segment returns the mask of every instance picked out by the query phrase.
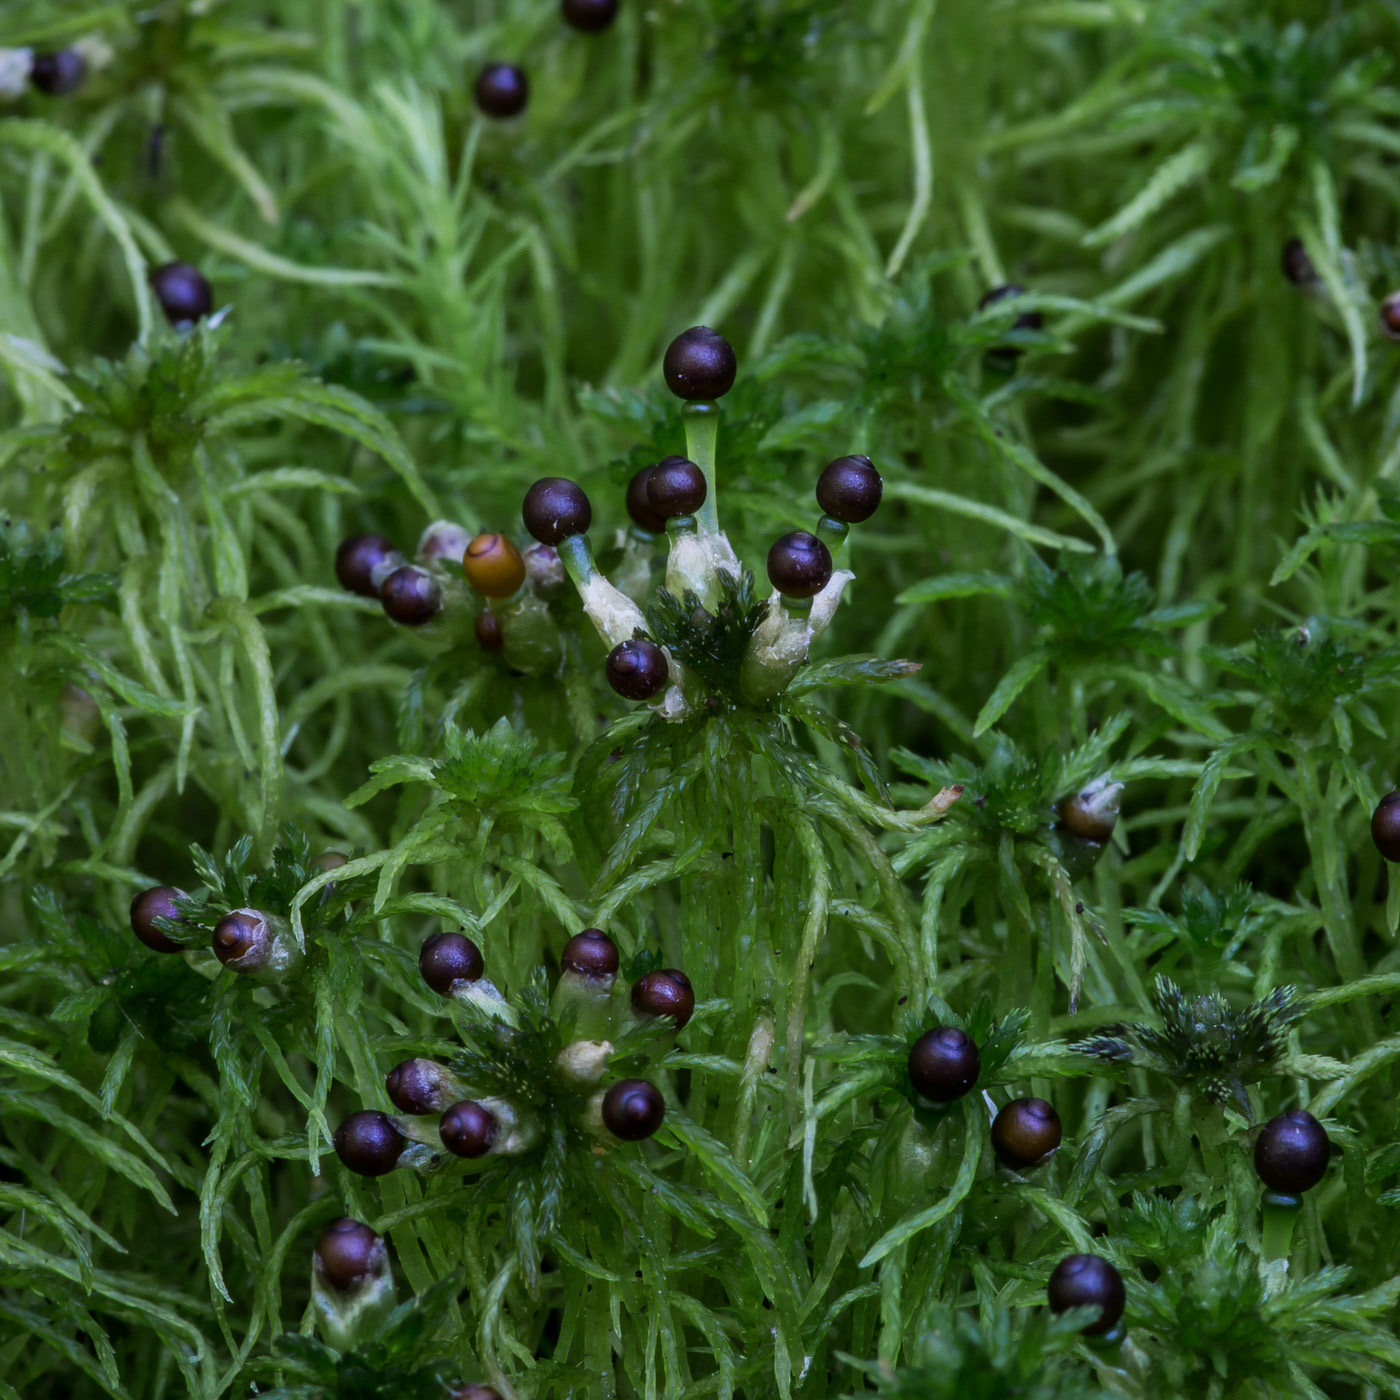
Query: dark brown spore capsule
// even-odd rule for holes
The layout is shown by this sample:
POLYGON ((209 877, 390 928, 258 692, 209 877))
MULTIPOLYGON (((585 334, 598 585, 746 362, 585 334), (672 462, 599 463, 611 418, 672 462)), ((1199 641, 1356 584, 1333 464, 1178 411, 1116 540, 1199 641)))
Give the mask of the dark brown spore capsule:
POLYGON ((177 327, 194 322, 210 314, 213 307, 213 291, 207 279, 192 265, 181 262, 172 262, 156 267, 149 275, 149 284, 169 321, 177 327))
POLYGON ((455 932, 442 932, 429 936, 420 949, 420 972, 429 988, 442 995, 450 995, 455 985, 460 982, 473 982, 479 980, 484 971, 484 961, 480 950, 470 938, 455 932))
POLYGON ((433 1061, 421 1058, 412 1058, 399 1063, 386 1076, 386 1090, 391 1101, 402 1112, 414 1117, 443 1111, 445 1091, 442 1068, 433 1061))
POLYGON ((723 336, 708 327, 698 326, 684 331, 671 342, 664 356, 663 375, 669 390, 678 397, 689 401, 718 399, 729 391, 736 377, 737 361, 732 346, 723 336))
POLYGON ((1373 812, 1371 820, 1371 835, 1378 852, 1389 862, 1400 862, 1400 792, 1390 792, 1381 798, 1373 812))
POLYGON ((1125 1287, 1120 1274, 1112 1263, 1098 1255, 1076 1254, 1063 1259, 1050 1276, 1047 1287, 1047 1296, 1052 1311, 1058 1314, 1077 1307, 1098 1306, 1101 1310, 1099 1319, 1082 1329, 1086 1335, 1101 1335, 1110 1331, 1122 1317, 1126 1302, 1125 1287))
POLYGON ((371 533, 353 536, 343 540, 337 548, 335 564, 336 578, 343 588, 360 596, 378 598, 380 589, 377 580, 383 579, 403 563, 402 556, 390 541, 381 535, 371 533))
POLYGON ((242 972, 255 971, 265 964, 272 951, 273 935, 265 917, 255 910, 242 909, 229 912, 215 924, 211 940, 211 948, 221 963, 242 972))
POLYGON ((387 1114, 375 1110, 363 1110, 352 1114, 339 1126, 334 1136, 335 1151, 345 1168, 359 1175, 373 1177, 382 1176, 394 1170, 407 1142, 387 1114))
POLYGON ((647 485, 648 500, 653 510, 664 519, 693 515, 703 506, 707 496, 707 483, 703 472, 695 462, 681 456, 669 456, 656 464, 651 470, 647 485))
POLYGON ((831 579, 833 568, 830 552, 825 544, 815 536, 805 531, 795 531, 778 539, 772 546, 767 557, 767 572, 771 584, 779 593, 787 597, 801 599, 813 597, 821 591, 831 579))
POLYGON ((154 926, 155 918, 180 920, 174 901, 184 893, 174 887, 158 886, 146 889, 135 895, 130 905, 130 920, 132 929, 138 939, 151 950, 162 953, 177 953, 183 951, 183 945, 171 939, 154 926))
POLYGON ((1306 251, 1301 239, 1291 236, 1283 247, 1281 262, 1283 272, 1288 281, 1296 287, 1305 287, 1314 285, 1319 281, 1315 266, 1306 251))
POLYGON ((938 1103, 950 1103, 960 1098, 976 1085, 980 1070, 980 1054, 976 1045, 964 1031, 955 1027, 937 1027, 926 1032, 915 1041, 908 1055, 908 1070, 910 1081, 917 1092, 925 1098, 938 1103))
POLYGON ((518 115, 525 110, 529 99, 529 80, 523 69, 513 64, 496 62, 488 64, 477 77, 474 88, 475 103, 483 114, 498 119, 507 119, 518 115))
POLYGON ((1068 830, 1081 839, 1101 845, 1111 840, 1119 813, 1122 788, 1120 784, 1109 784, 1072 795, 1064 800, 1059 810, 1060 820, 1068 830))
POLYGON ((1392 340, 1400 341, 1400 291, 1390 293, 1381 303, 1378 310, 1379 322, 1383 333, 1392 340))
POLYGON ((816 495, 819 506, 832 519, 849 524, 860 523, 870 518, 882 502, 883 480, 868 456, 858 454, 840 457, 829 463, 818 479, 816 495))
POLYGON ((991 1140, 993 1148, 1000 1160, 1012 1169, 1022 1169, 1033 1165, 1060 1146, 1062 1138, 1062 1125, 1058 1114, 1052 1105, 1039 1098, 1027 1097, 1014 1100, 999 1111, 992 1125, 991 1140))
POLYGON ((632 1007, 638 1016, 648 1018, 665 1016, 673 1020, 678 1031, 688 1023, 694 1013, 695 1001, 693 989, 687 976, 677 969, 658 969, 646 973, 633 984, 630 994, 632 1007))
POLYGON ((543 545, 558 546, 564 539, 587 532, 592 522, 591 504, 585 492, 574 481, 564 478, 550 477, 537 480, 527 492, 522 508, 522 518, 528 532, 543 545))
POLYGON ((648 494, 648 482, 654 467, 643 467, 633 475, 627 487, 625 501, 628 514, 637 527, 652 534, 664 533, 666 521, 651 505, 648 494))
POLYGON ((615 977, 620 964, 618 950, 612 939, 599 929, 586 929, 568 939, 561 956, 561 966, 564 971, 593 980, 615 977))
POLYGON ((415 627, 424 625, 433 619, 441 608, 442 599, 440 587, 430 573, 416 565, 406 565, 389 574, 383 581, 380 593, 383 610, 391 620, 401 625, 415 627))
POLYGON ((562 0, 561 11, 565 22, 577 31, 588 33, 596 33, 607 29, 615 22, 619 9, 619 0, 562 0))
POLYGON ((477 643, 483 650, 492 652, 501 650, 504 644, 504 639, 498 618, 491 610, 484 610, 475 617, 474 624, 474 633, 477 643))
POLYGON ((1317 1185, 1325 1175, 1330 1155, 1330 1142, 1324 1129, 1314 1116, 1303 1109, 1275 1116, 1261 1130, 1255 1144, 1254 1160, 1257 1174, 1266 1187, 1276 1192, 1292 1195, 1304 1193, 1317 1185))
POLYGON ((32 60, 29 77, 31 85, 38 91, 47 96, 57 97, 71 95, 81 87, 86 77, 87 65, 83 55, 73 47, 52 52, 35 54, 32 60))
POLYGON ((387 1252, 382 1238, 368 1226, 349 1217, 343 1217, 329 1225, 315 1247, 315 1260, 322 1278, 337 1292, 347 1292, 367 1279, 382 1273, 387 1263, 387 1252))
POLYGON ((653 698, 665 689, 669 674, 669 667, 664 652, 654 643, 645 639, 632 639, 621 643, 610 652, 606 662, 606 674, 611 687, 622 698, 635 701, 643 701, 653 698))
POLYGON ((614 1084, 605 1094, 601 1111, 604 1124, 610 1133, 625 1141, 640 1141, 653 1135, 660 1128, 665 1116, 665 1104, 659 1091, 649 1082, 639 1079, 627 1079, 614 1084))
POLYGON ((494 1114, 477 1102, 466 1100, 453 1105, 442 1116, 439 1131, 443 1145, 455 1155, 467 1158, 478 1158, 487 1154, 496 1140, 499 1124, 494 1114))

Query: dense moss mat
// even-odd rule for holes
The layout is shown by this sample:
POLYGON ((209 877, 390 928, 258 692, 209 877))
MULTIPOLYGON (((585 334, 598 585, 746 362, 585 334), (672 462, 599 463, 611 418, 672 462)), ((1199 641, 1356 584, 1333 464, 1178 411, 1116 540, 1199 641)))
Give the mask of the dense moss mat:
MULTIPOLYGON (((504 1397, 1368 1397, 1400 1394, 1396 1089, 1400 830, 1380 799, 1400 781, 1400 344, 1398 6, 1377 0, 630 0, 596 33, 566 25, 555 0, 3 1, 0 9, 0 1075, 0 1397, 440 1397, 480 1381, 504 1397), (374 531, 406 555, 434 520, 501 535, 472 578, 519 593, 487 605, 451 561, 430 564, 433 621, 415 629, 336 581, 339 541, 374 531), (779 535, 817 528, 816 477, 839 454, 868 454, 884 479, 880 510, 848 533, 823 522, 839 577, 806 613, 770 601, 764 560, 779 535), (707 502, 666 541, 631 527, 623 495, 635 471, 680 453, 706 470, 707 502), (521 498, 539 476, 575 479, 592 502, 591 549, 559 544, 590 606, 523 529, 521 498), (683 409, 661 375, 667 344, 693 324, 723 332, 739 369, 716 414, 683 409), (1123 1322, 1047 1307, 1051 1272, 1083 1252, 1110 1261, 1126 1286, 1123 1322), (616 696, 604 660, 637 632, 665 649, 670 685, 653 708, 616 696), (349 1214, 389 1243, 360 1285, 311 1266, 320 1233, 349 1214), (419 947, 444 930, 475 941, 489 982, 424 983, 419 947), (170 327, 150 272, 181 260, 209 281, 213 314, 170 327), (685 972, 696 1006, 685 1027, 633 1012, 628 988, 663 968, 685 972), (476 77, 492 61, 525 69, 529 105, 513 118, 478 111, 476 77), (422 1116, 398 1111, 384 1076, 414 1056, 444 1067, 422 1116), (611 935, 619 972, 560 969, 566 939, 591 926, 611 935), (185 892, 160 920, 135 939, 128 905, 152 884, 185 892), (437 1114, 458 1097, 486 1103, 453 1130, 480 1158, 443 1152, 437 1114)), ((685 1005, 679 984, 649 979, 640 1011, 685 1005)))

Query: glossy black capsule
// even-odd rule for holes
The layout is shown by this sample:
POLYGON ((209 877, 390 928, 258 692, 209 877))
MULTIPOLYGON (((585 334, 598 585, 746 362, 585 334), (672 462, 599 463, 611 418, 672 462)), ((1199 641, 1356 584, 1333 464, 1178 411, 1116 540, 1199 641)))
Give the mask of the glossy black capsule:
POLYGON ((223 965, 239 972, 255 972, 266 964, 273 951, 274 934, 265 916, 255 909, 241 909, 228 912, 215 926, 211 939, 212 950, 223 965))
POLYGON ((1381 798, 1372 815, 1370 828, 1373 841, 1378 851, 1389 862, 1400 862, 1400 792, 1390 792, 1381 798))
POLYGON ((156 928, 154 922, 156 918, 180 920, 174 901, 184 893, 174 887, 156 886, 139 892, 133 897, 130 907, 130 921, 132 929, 138 940, 151 950, 162 953, 179 953, 183 947, 156 928))
POLYGON ((1291 236, 1284 245, 1281 258, 1282 271, 1289 282, 1296 287, 1304 287, 1316 284, 1319 280, 1316 269, 1300 238, 1291 236))
POLYGON ((959 1099, 975 1086, 980 1072, 980 1053, 975 1043, 964 1031, 955 1027, 937 1027, 926 1032, 915 1041, 908 1055, 908 1072, 911 1083, 920 1096, 937 1103, 948 1103, 959 1099))
POLYGON ((396 1064, 386 1077, 386 1090, 391 1101, 400 1112, 414 1117, 442 1111, 446 1089, 441 1065, 423 1058, 412 1058, 396 1064))
POLYGON ((652 507, 648 493, 648 482, 654 467, 643 467, 634 474, 627 487, 625 501, 627 511, 634 524, 644 531, 655 534, 664 532, 666 519, 652 507))
POLYGON ((816 489, 816 498, 823 512, 832 519, 849 524, 860 523, 870 518, 882 502, 883 480, 868 456, 857 454, 840 457, 829 463, 819 477, 816 489))
POLYGON ((1027 1097, 1014 1100, 998 1111, 990 1135, 993 1148, 1000 1160, 1009 1167, 1019 1170, 1033 1165, 1060 1146, 1062 1138, 1062 1125, 1058 1114, 1052 1105, 1039 1098, 1027 1097))
POLYGON ((562 0, 561 11, 566 23, 577 31, 588 33, 596 33, 607 29, 615 22, 619 9, 619 0, 562 0))
POLYGON ((176 261, 156 267, 149 274, 150 287, 171 324, 178 327, 194 322, 210 314, 213 307, 213 291, 207 279, 193 265, 176 261))
POLYGON ((737 371, 737 362, 734 350, 726 338, 709 327, 697 326, 684 331, 671 342, 663 359, 663 375, 669 390, 679 398, 690 401, 719 399, 732 387, 737 371))
POLYGON ((678 1031, 688 1023, 695 1009, 695 998, 692 986, 684 972, 676 969, 657 969, 646 973, 633 984, 630 994, 631 1004, 635 1013, 642 1018, 669 1017, 678 1031))
POLYGON ((697 464, 681 456, 667 456, 651 469, 646 488, 648 501, 653 511, 664 519, 693 515, 703 506, 707 496, 707 484, 704 474, 697 464))
POLYGON ((1100 1307, 1099 1319, 1082 1329, 1086 1335, 1101 1335, 1110 1331, 1122 1317, 1126 1302, 1125 1287, 1121 1276, 1113 1264, 1100 1256, 1088 1254, 1074 1254, 1063 1259, 1050 1276, 1047 1287, 1047 1296, 1052 1311, 1058 1314, 1077 1307, 1100 1307))
POLYGON ((1378 309, 1379 323, 1384 334, 1392 340, 1400 341, 1400 291, 1395 291, 1384 298, 1378 309))
POLYGON ((340 1160, 347 1169, 359 1175, 373 1177, 382 1176, 394 1170, 407 1142, 387 1114, 376 1110, 363 1110, 352 1114, 339 1126, 334 1136, 334 1148, 340 1160))
POLYGON ((1321 1124, 1306 1110, 1297 1110, 1271 1119, 1261 1130, 1255 1144, 1254 1160, 1256 1171, 1264 1185, 1274 1192, 1297 1196, 1315 1187, 1325 1177, 1330 1155, 1330 1141, 1321 1124))
POLYGON ((439 1133, 444 1146, 455 1155, 467 1158, 478 1158, 487 1154, 497 1138, 499 1127, 498 1118, 478 1102, 466 1100, 449 1107, 441 1118, 439 1133))
POLYGON ((471 939, 458 932, 441 932, 428 937, 421 946, 419 964, 421 974, 429 987, 441 995, 450 995, 457 984, 463 982, 476 982, 484 973, 484 962, 480 949, 471 939))
POLYGON ((360 596, 378 598, 380 590, 379 583, 403 563, 403 557, 390 541, 381 535, 370 533, 345 538, 338 546, 335 561, 336 578, 343 588, 360 596))
POLYGON ((539 543, 556 547, 567 538, 584 533, 590 528, 592 516, 591 505, 585 492, 572 479, 548 477, 536 481, 526 494, 522 508, 522 519, 528 531, 539 543))
POLYGON ((767 572, 771 584, 782 596, 800 599, 813 597, 822 590, 831 579, 833 568, 831 556, 827 546, 815 536, 805 531, 795 531, 778 539, 772 546, 767 557, 767 572))
POLYGON ((330 1225, 317 1243, 314 1253, 315 1264, 323 1280, 336 1292, 347 1292, 369 1278, 382 1275, 387 1265, 387 1251, 382 1238, 368 1226, 349 1217, 343 1217, 330 1225))
POLYGON ((568 939, 561 956, 561 966, 564 971, 593 981, 616 976, 620 963, 619 953, 613 940, 599 929, 586 929, 568 939))
POLYGON ((488 64, 478 75, 473 89, 477 107, 485 115, 499 119, 515 117, 525 110, 529 99, 529 82, 525 71, 517 65, 499 62, 488 64))
POLYGON ((81 87, 86 77, 87 65, 83 55, 77 49, 68 48, 48 53, 36 53, 32 59, 29 79, 32 86, 44 95, 56 97, 70 95, 81 87))
POLYGON ((614 1084, 607 1092, 603 1100, 601 1112, 604 1125, 611 1134, 625 1141, 640 1141, 653 1135, 660 1128, 665 1116, 665 1104, 659 1091, 650 1082, 639 1079, 626 1079, 614 1084))
POLYGON ((669 668, 665 655, 656 644, 646 639, 632 639, 621 643, 610 652, 606 661, 606 672, 609 683, 616 693, 624 699, 642 701, 650 699, 661 693, 667 685, 669 668))
POLYGON ((386 615, 393 621, 403 626, 418 627, 430 622, 437 614, 442 604, 441 588, 429 572, 416 565, 405 565, 389 574, 383 581, 380 592, 381 604, 386 615))

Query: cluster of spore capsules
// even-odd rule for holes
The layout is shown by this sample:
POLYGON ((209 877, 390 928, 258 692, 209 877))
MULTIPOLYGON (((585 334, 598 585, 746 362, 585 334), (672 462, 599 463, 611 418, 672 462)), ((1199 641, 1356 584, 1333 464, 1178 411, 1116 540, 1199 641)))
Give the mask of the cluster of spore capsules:
MULTIPOLYGON (((508 120, 522 114, 529 103, 530 87, 528 75, 522 67, 510 62, 494 61, 486 64, 479 73, 474 85, 474 99, 479 110, 486 116, 500 120, 508 120)), ((621 0, 561 0, 561 16, 571 28, 584 33, 599 33, 611 27, 617 17, 621 0)))

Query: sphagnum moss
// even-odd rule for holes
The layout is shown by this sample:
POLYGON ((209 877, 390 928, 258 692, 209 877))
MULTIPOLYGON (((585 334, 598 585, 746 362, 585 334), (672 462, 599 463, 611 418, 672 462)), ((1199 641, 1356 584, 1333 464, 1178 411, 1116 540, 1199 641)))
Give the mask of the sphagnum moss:
POLYGON ((300 1, 52 6, 10 5, 0 52, 0 960, 6 972, 0 1052, 0 1391, 31 1396, 716 1397, 1357 1395, 1400 1388, 1396 1101, 1398 695, 1396 305, 1394 16, 1387 5, 1051 6, 789 0, 346 7, 300 1))

